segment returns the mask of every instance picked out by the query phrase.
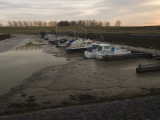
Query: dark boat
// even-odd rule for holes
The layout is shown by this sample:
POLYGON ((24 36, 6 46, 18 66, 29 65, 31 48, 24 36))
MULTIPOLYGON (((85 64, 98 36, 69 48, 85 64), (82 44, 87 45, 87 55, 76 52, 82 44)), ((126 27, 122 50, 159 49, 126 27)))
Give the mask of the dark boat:
POLYGON ((160 63, 157 63, 153 64, 144 64, 146 65, 139 64, 137 68, 136 67, 136 72, 139 73, 147 72, 156 71, 160 71, 160 63))
POLYGON ((153 57, 156 58, 154 59, 160 60, 160 55, 157 55, 153 57))
POLYGON ((110 55, 106 55, 104 56, 104 60, 114 60, 127 59, 141 58, 153 58, 152 54, 142 53, 133 53, 129 54, 124 54, 110 55))

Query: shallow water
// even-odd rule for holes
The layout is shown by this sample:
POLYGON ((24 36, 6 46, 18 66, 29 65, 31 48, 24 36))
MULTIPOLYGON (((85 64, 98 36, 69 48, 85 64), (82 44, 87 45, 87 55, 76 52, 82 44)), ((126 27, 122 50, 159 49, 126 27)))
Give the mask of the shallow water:
POLYGON ((67 61, 65 58, 53 56, 52 54, 49 54, 42 52, 42 50, 41 46, 37 45, 39 46, 29 46, 25 47, 25 46, 17 48, 14 50, 2 53, 0 53, 0 95, 7 93, 10 89, 22 83, 24 79, 28 77, 35 72, 40 69, 49 66, 58 65, 67 63, 67 61))

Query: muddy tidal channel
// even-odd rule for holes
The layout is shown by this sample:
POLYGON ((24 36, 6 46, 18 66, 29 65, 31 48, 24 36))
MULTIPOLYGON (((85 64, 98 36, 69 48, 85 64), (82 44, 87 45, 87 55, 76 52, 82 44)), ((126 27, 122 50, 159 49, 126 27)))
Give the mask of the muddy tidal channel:
POLYGON ((158 95, 160 92, 160 72, 156 72, 140 74, 136 74, 136 66, 141 63, 154 63, 159 62, 153 59, 134 59, 130 60, 108 61, 89 59, 85 59, 82 53, 67 54, 64 48, 57 48, 46 41, 42 39, 37 36, 23 35, 15 35, 11 40, 19 41, 12 49, 7 48, 9 40, 7 40, 5 44, 3 40, 3 45, 7 45, 0 48, 1 49, 6 47, 7 51, 0 53, 0 115, 9 114, 19 113, 43 109, 50 108, 64 107, 76 105, 88 104, 122 99, 154 95, 158 95))

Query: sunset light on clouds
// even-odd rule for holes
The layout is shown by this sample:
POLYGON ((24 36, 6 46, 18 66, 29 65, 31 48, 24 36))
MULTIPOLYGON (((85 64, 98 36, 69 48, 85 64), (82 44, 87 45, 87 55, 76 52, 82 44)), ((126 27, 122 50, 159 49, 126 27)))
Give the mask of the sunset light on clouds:
POLYGON ((31 0, 33 1, 25 0, 16 0, 12 1, 8 0, 0 0, 0 23, 4 23, 10 20, 42 20, 46 21, 55 20, 59 21, 60 20, 81 20, 79 19, 86 20, 94 20, 92 19, 99 20, 107 20, 111 22, 111 24, 115 22, 117 19, 121 20, 124 26, 141 25, 159 25, 160 23, 160 1, 158 0, 44 0, 31 0))

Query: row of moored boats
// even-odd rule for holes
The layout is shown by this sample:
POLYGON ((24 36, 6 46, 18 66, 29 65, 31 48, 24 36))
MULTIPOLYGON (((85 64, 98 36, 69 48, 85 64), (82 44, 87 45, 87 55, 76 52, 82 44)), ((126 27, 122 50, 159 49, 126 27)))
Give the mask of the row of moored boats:
POLYGON ((46 34, 44 37, 44 39, 53 44, 54 44, 58 47, 63 47, 65 46, 68 53, 77 52, 82 52, 83 50, 85 58, 90 58, 103 59, 107 57, 120 56, 131 55, 131 52, 129 50, 121 48, 120 46, 116 46, 104 43, 96 42, 93 41, 88 39, 82 39, 78 38, 74 39, 74 38, 63 37, 59 37, 53 34, 46 34))

